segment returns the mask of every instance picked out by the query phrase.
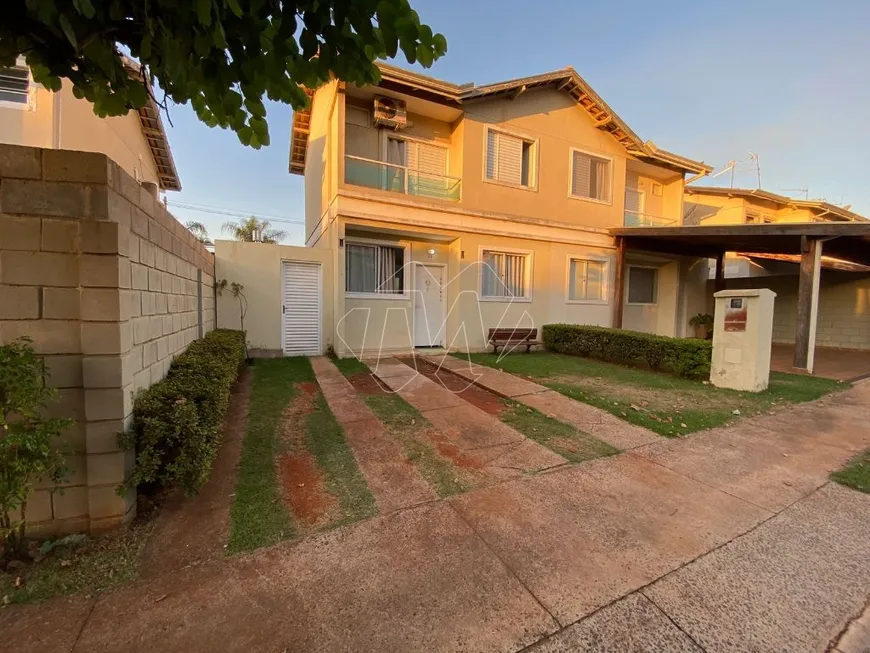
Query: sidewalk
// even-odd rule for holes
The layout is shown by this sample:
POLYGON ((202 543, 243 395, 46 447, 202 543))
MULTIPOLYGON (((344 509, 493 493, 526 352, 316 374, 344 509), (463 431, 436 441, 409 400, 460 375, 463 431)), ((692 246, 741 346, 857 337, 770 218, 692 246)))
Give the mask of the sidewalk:
POLYGON ((781 413, 676 441, 657 442, 614 457, 514 478, 446 501, 428 502, 335 531, 237 557, 211 561, 169 574, 125 585, 94 599, 81 598, 0 610, 4 649, 35 651, 517 651, 534 644, 533 651, 822 651, 863 611, 870 589, 870 497, 827 482, 827 473, 870 442, 866 421, 870 405, 870 382, 836 396, 781 413))

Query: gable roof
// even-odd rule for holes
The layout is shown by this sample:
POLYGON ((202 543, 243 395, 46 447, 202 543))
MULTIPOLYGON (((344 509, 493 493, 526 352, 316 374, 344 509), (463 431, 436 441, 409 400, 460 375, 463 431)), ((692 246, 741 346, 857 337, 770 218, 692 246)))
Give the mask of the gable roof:
MULTIPOLYGON (((643 141, 594 91, 572 67, 528 77, 479 86, 472 84, 457 85, 383 63, 378 63, 382 78, 379 86, 417 95, 457 106, 499 97, 515 98, 529 90, 540 88, 552 88, 569 94, 593 118, 596 127, 612 135, 632 156, 655 165, 662 165, 683 173, 707 174, 713 171, 713 167, 661 149, 653 141, 643 141)), ((307 133, 296 129, 296 113, 308 115, 299 117, 307 126, 310 108, 294 113, 291 149, 290 173, 303 174, 307 133)))
MULTIPOLYGON (((168 139, 159 110, 153 97, 153 92, 149 92, 148 103, 137 111, 141 129, 153 157, 157 171, 160 189, 180 191, 181 185, 179 177, 169 145, 168 139)), ((125 68, 131 77, 140 78, 140 68, 139 63, 123 55, 122 60, 125 68)))
POLYGON ((781 195, 760 189, 747 189, 724 187, 700 186, 685 186, 685 193, 689 195, 706 195, 730 197, 738 197, 751 200, 756 199, 767 201, 790 207, 820 210, 826 214, 830 214, 846 221, 857 221, 866 222, 866 218, 845 208, 818 199, 808 200, 801 200, 781 195))

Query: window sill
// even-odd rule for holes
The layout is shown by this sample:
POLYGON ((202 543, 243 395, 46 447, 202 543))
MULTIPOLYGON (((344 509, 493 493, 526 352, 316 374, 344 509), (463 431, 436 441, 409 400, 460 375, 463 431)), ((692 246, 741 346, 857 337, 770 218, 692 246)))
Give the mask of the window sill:
POLYGON ((569 199, 578 200, 595 204, 606 206, 612 206, 613 204, 612 200, 603 200, 581 196, 572 195, 569 191, 568 197, 569 199))
POLYGON ((657 302, 626 302, 624 306, 631 306, 648 307, 650 306, 655 307, 658 305, 657 302))
POLYGON ((531 297, 489 297, 480 295, 477 299, 481 302, 504 303, 531 303, 532 299, 531 297))
POLYGON ((585 299, 566 299, 566 304, 573 305, 608 305, 609 301, 605 300, 585 299))
POLYGON ((357 293, 345 292, 345 299, 372 299, 379 300, 402 301, 408 301, 410 298, 410 294, 406 293, 400 294, 374 293, 357 293))
POLYGON ((538 190, 537 186, 527 186, 520 184, 515 184, 507 182, 503 182, 498 180, 490 179, 484 177, 484 183, 490 184, 503 187, 532 192, 537 192, 538 190))

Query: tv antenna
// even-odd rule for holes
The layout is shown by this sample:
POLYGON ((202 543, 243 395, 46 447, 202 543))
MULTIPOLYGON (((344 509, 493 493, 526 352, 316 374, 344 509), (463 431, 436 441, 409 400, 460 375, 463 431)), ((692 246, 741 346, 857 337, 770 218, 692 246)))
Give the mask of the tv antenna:
POLYGON ((730 170, 731 174, 730 181, 730 187, 733 188, 734 186, 734 175, 738 160, 730 160, 722 170, 712 175, 711 174, 711 179, 719 176, 730 170))
POLYGON ((779 189, 783 192, 792 192, 799 193, 803 195, 805 200, 808 200, 809 196, 809 188, 805 185, 798 188, 791 188, 779 189))

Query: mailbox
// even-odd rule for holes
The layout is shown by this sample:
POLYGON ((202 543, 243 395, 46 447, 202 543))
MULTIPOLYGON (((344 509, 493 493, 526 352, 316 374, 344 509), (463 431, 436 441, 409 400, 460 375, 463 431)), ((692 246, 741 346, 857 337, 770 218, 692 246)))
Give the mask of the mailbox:
POLYGON ((713 336, 713 349, 710 380, 715 386, 745 391, 759 392, 767 388, 769 380, 774 301, 776 294, 768 289, 751 289, 747 290, 727 290, 714 293, 715 305, 713 336))

